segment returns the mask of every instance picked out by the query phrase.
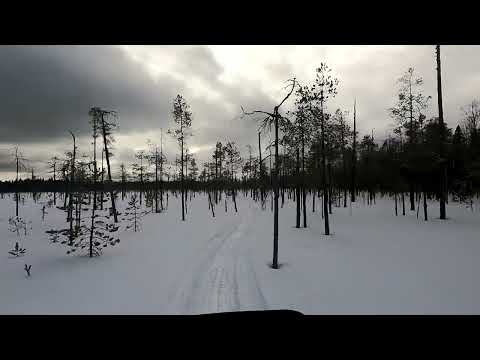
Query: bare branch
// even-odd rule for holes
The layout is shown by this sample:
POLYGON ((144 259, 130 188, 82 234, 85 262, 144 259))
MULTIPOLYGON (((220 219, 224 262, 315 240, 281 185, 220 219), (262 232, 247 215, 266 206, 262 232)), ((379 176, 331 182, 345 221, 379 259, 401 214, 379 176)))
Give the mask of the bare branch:
MULTIPOLYGON (((296 79, 294 78, 287 81, 290 82, 291 82, 291 89, 290 91, 281 102, 277 107, 277 109, 281 107, 284 102, 288 99, 293 92, 296 86, 296 79)), ((287 86, 288 88, 288 85, 287 86)))
POLYGON ((244 115, 252 115, 256 113, 262 113, 267 115, 271 117, 275 116, 274 115, 274 114, 268 112, 257 110, 250 112, 245 112, 242 106, 241 107, 243 114, 244 115))

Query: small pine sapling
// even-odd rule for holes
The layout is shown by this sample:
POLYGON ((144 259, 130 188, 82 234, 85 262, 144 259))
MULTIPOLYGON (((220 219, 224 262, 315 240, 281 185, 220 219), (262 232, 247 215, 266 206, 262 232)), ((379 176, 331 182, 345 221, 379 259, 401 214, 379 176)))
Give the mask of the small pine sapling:
POLYGON ((9 255, 10 254, 15 258, 17 258, 25 255, 26 249, 19 246, 18 242, 17 241, 13 250, 9 251, 9 255))
MULTIPOLYGON (((89 224, 91 217, 77 218, 78 222, 72 235, 69 228, 61 229, 52 229, 45 232, 49 235, 51 243, 59 243, 68 247, 67 254, 73 254, 78 250, 89 253, 91 257, 102 255, 102 249, 107 247, 108 245, 113 246, 119 243, 120 239, 114 237, 112 233, 116 232, 119 228, 118 225, 108 222, 110 215, 96 214, 93 219, 93 225, 89 224)), ((85 196, 81 201, 81 205, 87 205, 85 196)), ((80 210, 86 210, 80 206, 78 213, 80 216, 80 210)))
POLYGON ((134 232, 137 232, 137 230, 140 230, 140 220, 146 215, 152 211, 145 210, 141 211, 141 206, 138 199, 136 194, 132 195, 124 214, 126 216, 121 220, 126 220, 129 224, 125 227, 125 231, 133 228, 134 232))

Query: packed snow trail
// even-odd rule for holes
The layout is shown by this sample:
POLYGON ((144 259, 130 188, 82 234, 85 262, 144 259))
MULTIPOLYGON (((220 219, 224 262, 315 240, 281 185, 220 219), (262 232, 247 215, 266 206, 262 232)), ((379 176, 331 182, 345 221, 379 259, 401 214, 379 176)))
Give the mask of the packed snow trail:
POLYGON ((247 252, 242 249, 242 244, 251 233, 251 215, 242 216, 235 214, 242 219, 234 225, 230 224, 224 229, 216 233, 209 241, 205 252, 198 254, 199 259, 187 272, 172 303, 174 313, 193 314, 236 311, 245 310, 263 310, 267 308, 265 300, 259 287, 253 267, 247 252))

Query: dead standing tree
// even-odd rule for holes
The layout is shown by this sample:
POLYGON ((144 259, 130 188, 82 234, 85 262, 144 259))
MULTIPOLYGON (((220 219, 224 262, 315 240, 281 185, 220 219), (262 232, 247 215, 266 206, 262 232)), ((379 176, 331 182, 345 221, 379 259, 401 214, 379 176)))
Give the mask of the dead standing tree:
MULTIPOLYGON (((56 182, 56 174, 58 170, 57 169, 57 163, 61 160, 57 157, 56 156, 52 157, 48 163, 50 171, 53 175, 53 180, 55 184, 56 182)), ((56 205, 56 190, 55 186, 53 191, 54 197, 53 201, 54 200, 53 204, 56 205)))
MULTIPOLYGON (((18 183, 19 179, 19 171, 24 169, 25 171, 26 167, 23 161, 26 161, 27 159, 23 157, 23 155, 19 152, 18 147, 19 146, 16 146, 14 155, 16 166, 16 178, 15 182, 18 183)), ((15 192, 16 211, 16 215, 18 218, 19 209, 18 205, 19 201, 19 195, 17 189, 15 192)))
MULTIPOLYGON (((112 134, 113 130, 117 128, 117 124, 113 121, 106 120, 106 117, 110 116, 117 117, 117 111, 104 110, 97 107, 95 107, 90 110, 90 113, 94 116, 96 116, 99 121, 99 126, 102 134, 103 140, 105 157, 107 164, 108 177, 109 185, 111 185, 112 181, 111 169, 110 164, 110 158, 112 155, 109 150, 109 145, 111 145, 114 141, 112 134)), ((115 196, 112 189, 110 189, 110 194, 112 211, 114 218, 115 223, 119 222, 118 221, 117 213, 115 203, 115 196)))
POLYGON ((279 114, 279 109, 283 104, 292 94, 296 86, 296 79, 295 78, 288 80, 290 88, 291 87, 288 93, 278 105, 274 107, 273 113, 257 110, 250 112, 245 112, 242 106, 243 115, 261 114, 266 115, 262 122, 262 128, 264 128, 268 125, 271 126, 273 122, 275 129, 275 171, 273 179, 274 197, 274 232, 273 255, 272 268, 278 269, 278 197, 279 193, 278 184, 279 157, 278 152, 278 146, 279 138, 278 134, 279 126, 279 122, 289 121, 279 114))

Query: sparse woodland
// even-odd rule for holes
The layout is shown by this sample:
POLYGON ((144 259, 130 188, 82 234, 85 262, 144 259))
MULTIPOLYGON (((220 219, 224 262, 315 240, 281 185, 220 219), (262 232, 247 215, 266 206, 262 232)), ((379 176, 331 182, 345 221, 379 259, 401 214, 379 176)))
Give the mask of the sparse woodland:
MULTIPOLYGON (((121 164, 114 169, 111 163, 114 153, 115 135, 121 114, 97 107, 85 110, 91 129, 91 149, 79 149, 74 131, 70 132, 72 144, 63 157, 53 156, 48 163, 50 178, 44 179, 34 176, 34 170, 26 167, 26 159, 17 147, 13 154, 17 176, 15 180, 0 183, 0 191, 14 193, 15 211, 10 223, 18 235, 26 231, 21 209, 22 194, 49 192, 48 208, 54 207, 65 212, 65 228, 48 230, 51 242, 64 245, 68 254, 83 250, 91 257, 100 255, 105 247, 119 244, 122 229, 141 231, 141 218, 146 215, 161 217, 173 200, 181 203, 180 219, 187 222, 196 215, 190 211, 189 203, 196 197, 204 195, 205 207, 214 220, 219 211, 233 216, 244 211, 237 201, 239 197, 248 198, 272 214, 273 252, 272 268, 278 268, 279 251, 278 214, 287 202, 293 202, 297 210, 291 224, 297 228, 309 228, 309 212, 321 213, 324 236, 334 233, 331 222, 337 208, 346 208, 359 201, 374 207, 378 197, 388 197, 391 201, 392 217, 415 211, 421 222, 433 218, 448 219, 445 202, 456 201, 469 205, 480 190, 480 101, 474 100, 465 106, 456 126, 450 129, 443 118, 440 45, 432 50, 432 70, 437 76, 437 94, 425 94, 423 81, 412 67, 399 72, 395 106, 384 110, 387 118, 396 124, 386 139, 378 140, 373 129, 362 135, 357 130, 362 121, 362 105, 352 98, 350 108, 331 108, 331 100, 342 91, 342 83, 336 78, 334 64, 320 63, 309 82, 303 83, 292 77, 286 81, 284 91, 274 108, 251 108, 249 104, 239 104, 239 120, 258 123, 258 132, 251 134, 256 143, 239 144, 231 139, 217 139, 208 161, 200 163, 189 147, 196 114, 182 95, 176 96, 172 103, 170 129, 158 139, 145 139, 148 149, 136 151, 134 164, 121 164), (177 142, 178 153, 164 153, 165 134, 177 142), (127 209, 118 210, 117 203, 127 199, 127 209), (20 179, 21 171, 31 173, 30 178, 20 179), (439 116, 426 118, 427 108, 439 116), (437 201, 438 206, 427 206, 437 201)), ((44 206, 41 213, 44 218, 49 214, 44 206)))

